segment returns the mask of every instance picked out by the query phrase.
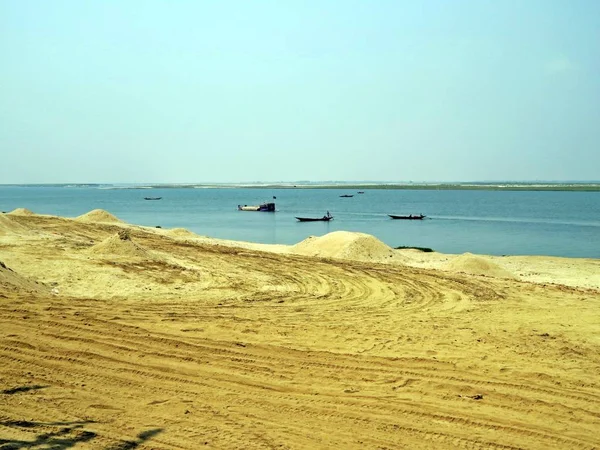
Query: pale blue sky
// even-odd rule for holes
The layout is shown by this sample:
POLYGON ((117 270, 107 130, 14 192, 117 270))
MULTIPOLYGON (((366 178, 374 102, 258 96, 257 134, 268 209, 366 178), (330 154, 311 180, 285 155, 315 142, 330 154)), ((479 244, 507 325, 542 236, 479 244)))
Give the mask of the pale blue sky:
POLYGON ((0 0, 0 183, 105 182, 212 182, 323 180, 438 181, 503 180, 600 180, 600 0, 568 0, 312 1, 58 1, 0 0))

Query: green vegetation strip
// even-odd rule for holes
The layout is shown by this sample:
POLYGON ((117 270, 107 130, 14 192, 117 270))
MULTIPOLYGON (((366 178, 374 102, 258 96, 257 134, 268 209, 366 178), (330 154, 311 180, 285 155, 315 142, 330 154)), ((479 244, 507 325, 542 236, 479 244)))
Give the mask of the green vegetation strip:
POLYGON ((469 190, 492 191, 575 191, 600 192, 600 184, 553 184, 543 185, 525 184, 503 185, 467 184, 371 184, 365 185, 357 184, 347 185, 343 184, 307 185, 300 184, 294 185, 277 184, 261 185, 224 185, 198 184, 196 185, 151 185, 146 187, 155 188, 193 188, 197 187, 210 188, 233 188, 256 189, 328 189, 360 191, 375 190, 469 190))

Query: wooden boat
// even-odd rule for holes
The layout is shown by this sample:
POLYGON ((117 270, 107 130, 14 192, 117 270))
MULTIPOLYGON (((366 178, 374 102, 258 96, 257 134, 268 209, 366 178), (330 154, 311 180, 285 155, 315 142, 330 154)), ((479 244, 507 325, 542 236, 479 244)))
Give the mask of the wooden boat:
POLYGON ((327 210, 327 214, 320 218, 315 218, 299 217, 295 217, 298 221, 303 222, 325 221, 329 221, 333 219, 333 216, 327 210))
POLYGON ((408 220, 421 220, 425 218, 426 216, 421 214, 412 216, 412 214, 407 216, 403 215, 395 215, 389 214, 387 215, 393 219, 408 220))
POLYGON ((160 200, 163 198, 161 197, 144 197, 145 200, 160 200))
POLYGON ((271 212, 275 212, 275 203, 265 203, 258 205, 238 205, 238 210, 243 211, 252 211, 271 212))
POLYGON ((348 198, 353 197, 353 195, 343 194, 345 195, 340 195, 340 197, 344 198, 348 198))

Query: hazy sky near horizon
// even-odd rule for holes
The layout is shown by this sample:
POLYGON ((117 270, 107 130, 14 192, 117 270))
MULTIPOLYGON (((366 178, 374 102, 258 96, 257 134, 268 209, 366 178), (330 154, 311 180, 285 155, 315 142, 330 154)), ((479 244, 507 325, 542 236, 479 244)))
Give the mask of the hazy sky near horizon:
POLYGON ((600 180, 600 1, 591 0, 356 1, 352 0, 286 1, 64 1, 0 0, 0 183, 121 182, 213 182, 327 180, 424 181, 519 180, 600 180))

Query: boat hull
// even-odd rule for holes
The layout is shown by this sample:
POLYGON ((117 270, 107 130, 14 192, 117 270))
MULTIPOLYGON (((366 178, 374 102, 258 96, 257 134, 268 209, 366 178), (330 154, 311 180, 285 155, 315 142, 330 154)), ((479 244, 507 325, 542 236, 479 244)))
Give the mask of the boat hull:
POLYGON ((271 212, 275 212, 275 203, 263 203, 265 204, 255 205, 238 205, 238 210, 243 211, 250 211, 271 212))
POLYGON ((299 217, 295 217, 298 221, 303 222, 308 222, 323 221, 327 222, 333 219, 332 217, 312 218, 299 217))
POLYGON ((393 215, 389 214, 387 215, 393 219, 400 220, 422 220, 427 216, 421 215, 417 216, 413 216, 411 215, 407 216, 393 215))

